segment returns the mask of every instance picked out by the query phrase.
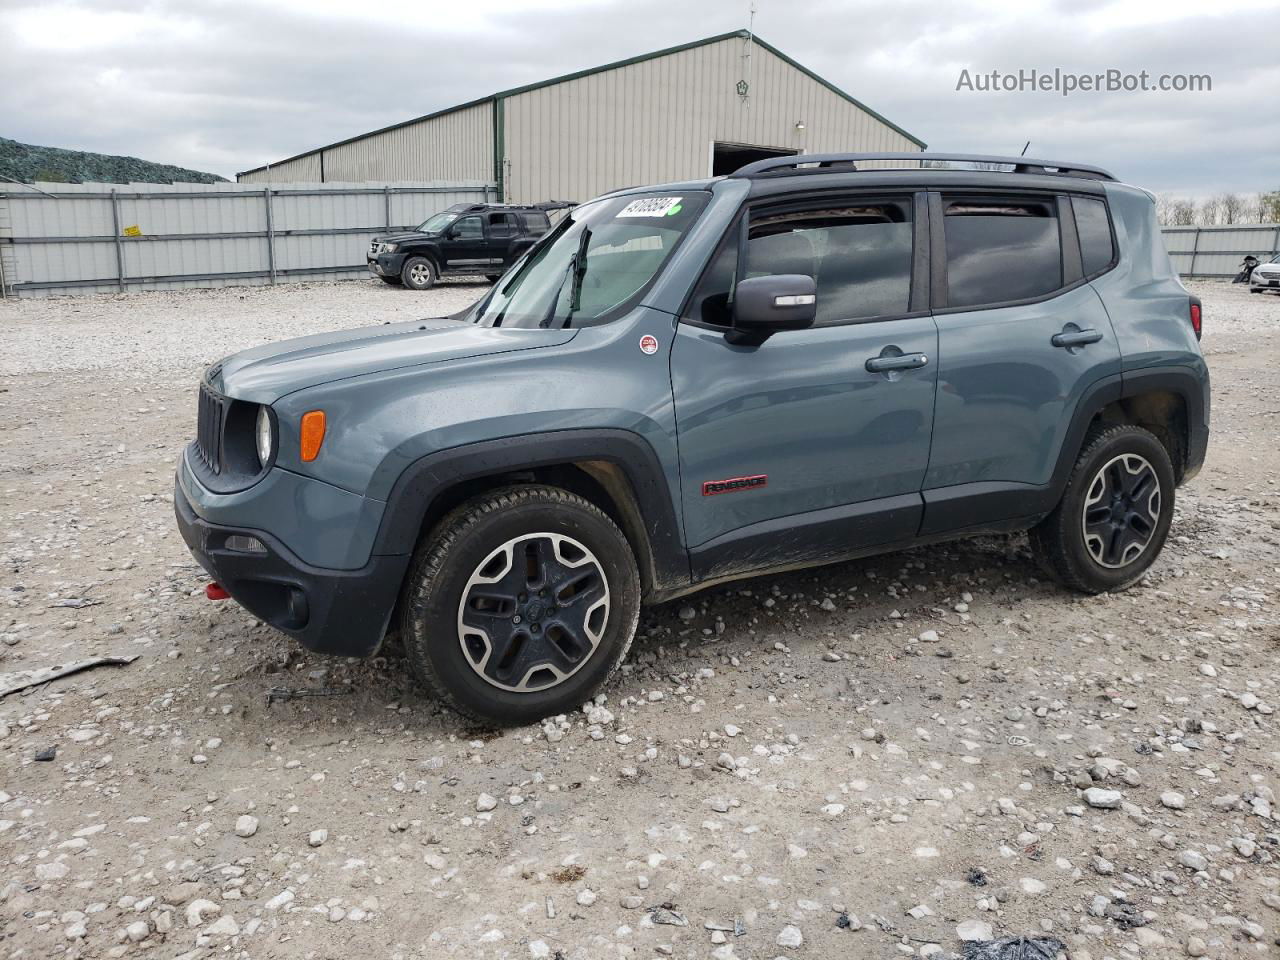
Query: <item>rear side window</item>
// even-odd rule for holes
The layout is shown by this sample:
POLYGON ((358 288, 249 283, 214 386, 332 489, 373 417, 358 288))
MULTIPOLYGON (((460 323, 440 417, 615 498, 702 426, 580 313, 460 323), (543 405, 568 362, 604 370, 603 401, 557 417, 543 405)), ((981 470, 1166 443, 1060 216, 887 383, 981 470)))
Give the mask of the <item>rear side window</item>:
POLYGON ((548 216, 543 213, 525 213, 520 215, 523 219, 526 231, 535 235, 539 235, 546 232, 550 227, 550 222, 548 216))
POLYGON ((1114 258, 1113 239, 1105 202, 1089 198, 1073 197, 1071 201, 1080 242, 1083 272, 1088 277, 1105 271, 1111 264, 1114 258))
POLYGON ((504 213, 489 214, 489 233, 491 238, 498 239, 510 238, 516 231, 515 215, 504 213))
POLYGON ((1056 205, 1052 201, 944 199, 945 214, 944 221, 948 283, 948 305, 952 307, 978 306, 1034 298, 1049 294, 1062 287, 1062 255, 1056 205))

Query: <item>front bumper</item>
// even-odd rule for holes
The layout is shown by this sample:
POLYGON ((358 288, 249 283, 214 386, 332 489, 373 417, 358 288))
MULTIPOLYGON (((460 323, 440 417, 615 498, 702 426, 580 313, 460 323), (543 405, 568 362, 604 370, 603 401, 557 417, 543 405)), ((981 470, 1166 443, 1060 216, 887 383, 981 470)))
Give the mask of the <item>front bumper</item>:
POLYGON ((403 253, 383 253, 375 256, 367 254, 367 266, 370 272, 376 276, 399 277, 401 273, 407 254, 403 253))
POLYGON ((198 562, 246 611, 301 642, 303 646, 320 653, 356 657, 372 655, 378 649, 387 629, 409 561, 409 556, 373 556, 364 567, 350 571, 314 567, 302 561, 277 538, 261 530, 211 523, 197 516, 180 483, 175 483, 174 504, 179 531, 198 562), (227 548, 227 538, 237 534, 258 539, 266 552, 247 552, 227 548))
POLYGON ((1255 273, 1250 277, 1250 286, 1254 289, 1280 289, 1280 277, 1272 277, 1255 273))

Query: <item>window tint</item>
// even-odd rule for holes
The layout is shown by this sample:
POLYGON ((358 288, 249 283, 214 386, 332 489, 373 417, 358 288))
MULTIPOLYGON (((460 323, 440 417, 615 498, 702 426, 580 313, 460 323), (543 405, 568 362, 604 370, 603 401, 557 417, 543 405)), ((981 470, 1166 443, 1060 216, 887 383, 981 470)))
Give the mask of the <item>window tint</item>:
POLYGON ((1088 277, 1105 270, 1111 264, 1114 254, 1113 241, 1105 203, 1098 200, 1073 196, 1072 201, 1081 248, 1083 273, 1088 277))
POLYGON ((692 304, 691 315, 708 323, 725 326, 731 323, 731 292, 738 279, 780 274, 801 274, 813 277, 817 287, 817 325, 908 313, 912 264, 912 229, 909 202, 862 204, 758 215, 751 222, 745 271, 739 277, 737 243, 730 237, 704 276, 692 304))
POLYGON ((535 234, 540 234, 546 232, 550 227, 550 222, 548 216, 542 213, 526 213, 521 215, 523 219, 525 228, 529 232, 535 234))
POLYGON ((1055 204, 1039 201, 979 201, 947 200, 944 222, 948 280, 948 305, 953 307, 989 304, 1039 297, 1050 293, 1062 286, 1061 248, 1055 204))
POLYGON ((452 233, 455 238, 467 240, 483 239, 483 228, 480 218, 475 216, 460 218, 452 228, 452 233))

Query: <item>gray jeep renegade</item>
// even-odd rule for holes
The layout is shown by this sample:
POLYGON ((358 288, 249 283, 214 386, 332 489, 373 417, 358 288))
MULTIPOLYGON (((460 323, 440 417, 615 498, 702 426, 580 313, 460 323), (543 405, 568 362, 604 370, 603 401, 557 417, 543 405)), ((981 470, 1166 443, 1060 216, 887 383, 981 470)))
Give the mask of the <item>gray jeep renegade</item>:
POLYGON ((998 169, 918 167, 933 154, 844 154, 768 158, 726 177, 619 191, 574 208, 472 306, 451 317, 323 334, 246 350, 211 366, 199 387, 197 435, 179 462, 174 504, 183 538, 216 583, 209 587, 315 651, 350 656, 373 654, 390 631, 400 633, 412 669, 437 696, 465 714, 496 723, 525 723, 583 704, 621 663, 634 636, 640 607, 739 577, 826 563, 981 533, 1027 530, 1040 565, 1068 588, 1093 593, 1130 586, 1152 565, 1168 534, 1177 486, 1200 470, 1209 433, 1209 376, 1198 345, 1202 305, 1179 282, 1161 242, 1151 196, 1094 167, 1017 158, 944 157, 998 169), (873 169, 880 160, 913 162, 912 169, 873 169))

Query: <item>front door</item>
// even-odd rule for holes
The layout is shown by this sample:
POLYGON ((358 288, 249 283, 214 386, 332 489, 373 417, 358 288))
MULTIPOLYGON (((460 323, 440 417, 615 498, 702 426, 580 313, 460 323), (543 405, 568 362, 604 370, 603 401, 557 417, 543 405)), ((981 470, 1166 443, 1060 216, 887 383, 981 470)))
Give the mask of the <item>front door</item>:
POLYGON ((679 327, 670 360, 680 455, 685 529, 697 579, 706 580, 766 567, 836 558, 866 546, 910 538, 918 526, 933 416, 937 331, 923 304, 923 277, 914 277, 912 197, 841 197, 795 205, 752 209, 744 269, 738 270, 739 227, 724 242, 679 327), (778 332, 758 346, 734 345, 725 338, 736 279, 768 274, 808 274, 817 283, 817 322, 809 329, 778 332))
POLYGON ((1121 373, 1119 349, 1107 312, 1092 287, 1083 281, 1076 230, 1067 199, 1044 195, 942 196, 934 205, 942 220, 946 248, 933 254, 945 262, 944 294, 934 306, 939 335, 938 395, 931 457, 925 482, 926 516, 923 532, 929 533, 1039 513, 1078 400, 1097 381, 1121 373))
POLYGON ((490 265, 490 255, 481 216, 469 215, 458 219, 450 226, 448 237, 443 241, 445 269, 449 271, 468 271, 483 272, 488 270, 490 265))

